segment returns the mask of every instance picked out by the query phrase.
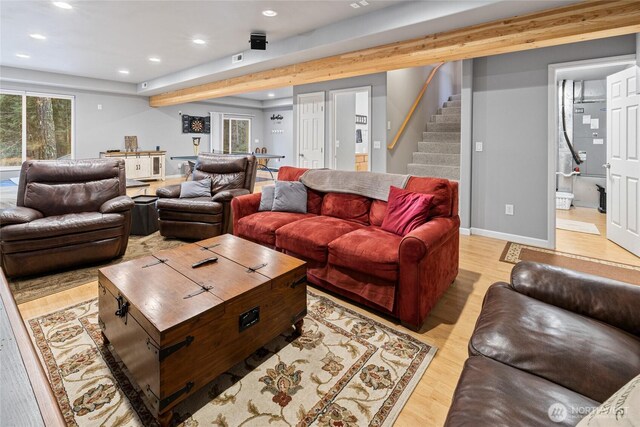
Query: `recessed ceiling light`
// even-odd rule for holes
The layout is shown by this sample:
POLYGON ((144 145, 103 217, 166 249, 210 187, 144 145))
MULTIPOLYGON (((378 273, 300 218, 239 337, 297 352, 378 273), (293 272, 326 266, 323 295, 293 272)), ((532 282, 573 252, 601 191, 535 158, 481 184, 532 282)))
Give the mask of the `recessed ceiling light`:
POLYGON ((37 40, 46 40, 46 36, 36 33, 32 33, 34 34, 30 34, 30 37, 37 40))
POLYGON ((130 71, 125 69, 121 69, 117 71, 121 74, 127 75, 130 74, 130 71))
POLYGON ((30 55, 21 53, 17 53, 15 56, 19 58, 26 59, 30 58, 30 55))
POLYGON ((360 0, 359 3, 360 5, 365 6, 369 5, 369 2, 366 0, 360 0))
POLYGON ((65 2, 56 1, 52 4, 60 8, 65 9, 72 9, 72 7, 69 3, 65 2))
POLYGON ((360 8, 360 5, 357 3, 351 3, 350 6, 355 9, 360 8))
POLYGON ((268 97, 275 97, 275 93, 268 93, 268 97))
POLYGON ((269 9, 262 11, 262 14, 267 17, 274 17, 278 14, 276 11, 269 9))
POLYGON ((196 38, 197 39, 193 39, 192 42, 199 45, 203 45, 206 44, 206 41, 202 39, 196 38))
POLYGON ((149 57, 148 60, 152 62, 157 63, 161 62, 161 59, 157 57, 149 57))

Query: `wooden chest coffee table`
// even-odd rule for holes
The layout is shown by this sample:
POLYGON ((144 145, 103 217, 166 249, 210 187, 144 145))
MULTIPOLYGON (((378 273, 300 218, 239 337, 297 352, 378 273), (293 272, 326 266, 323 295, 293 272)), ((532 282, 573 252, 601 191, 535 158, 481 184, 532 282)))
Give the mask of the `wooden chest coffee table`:
POLYGON ((164 426, 171 421, 173 407, 218 376, 294 325, 299 334, 306 314, 306 266, 303 261, 231 235, 223 235, 214 238, 155 253, 149 256, 99 269, 99 320, 104 335, 130 372, 147 399, 147 406, 164 426), (218 260, 193 269, 192 264, 215 256, 218 260))

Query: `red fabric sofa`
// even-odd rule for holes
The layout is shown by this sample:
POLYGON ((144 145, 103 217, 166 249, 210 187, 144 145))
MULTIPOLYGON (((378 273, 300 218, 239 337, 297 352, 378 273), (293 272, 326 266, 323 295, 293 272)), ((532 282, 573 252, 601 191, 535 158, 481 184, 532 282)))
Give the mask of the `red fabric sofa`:
MULTIPOLYGON (((430 208, 429 221, 403 237, 385 231, 380 228, 386 211, 387 202, 350 194, 334 193, 323 194, 308 188, 307 214, 282 212, 258 211, 261 193, 237 197, 232 200, 233 228, 235 235, 281 251, 305 260, 308 264, 307 274, 309 282, 395 317, 411 329, 419 329, 432 308, 457 276, 459 255, 458 183, 444 179, 420 177, 410 177, 405 188, 411 191, 435 194, 430 208)), ((281 167, 277 179, 287 181, 298 180, 307 169, 281 167)))

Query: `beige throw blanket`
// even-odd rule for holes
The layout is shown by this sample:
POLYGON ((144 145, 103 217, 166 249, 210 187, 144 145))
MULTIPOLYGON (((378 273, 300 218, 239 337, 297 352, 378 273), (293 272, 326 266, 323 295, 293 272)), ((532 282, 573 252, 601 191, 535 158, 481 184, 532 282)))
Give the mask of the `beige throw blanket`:
POLYGON ((307 171, 301 176, 300 181, 307 187, 320 192, 332 192, 356 194, 379 200, 387 201, 389 193, 390 186, 405 188, 409 175, 404 175, 368 172, 359 172, 315 169, 307 171))

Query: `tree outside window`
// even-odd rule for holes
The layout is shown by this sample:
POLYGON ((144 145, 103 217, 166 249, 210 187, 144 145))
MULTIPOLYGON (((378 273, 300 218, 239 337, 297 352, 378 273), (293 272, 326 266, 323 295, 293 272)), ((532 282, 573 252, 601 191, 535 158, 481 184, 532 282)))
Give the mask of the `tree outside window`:
POLYGON ((0 166, 18 166, 26 159, 48 160, 72 158, 72 134, 73 98, 46 95, 2 93, 0 97, 0 166), (23 124, 25 128, 25 138, 23 138, 23 124), (25 102, 27 107, 22 109, 25 102))

